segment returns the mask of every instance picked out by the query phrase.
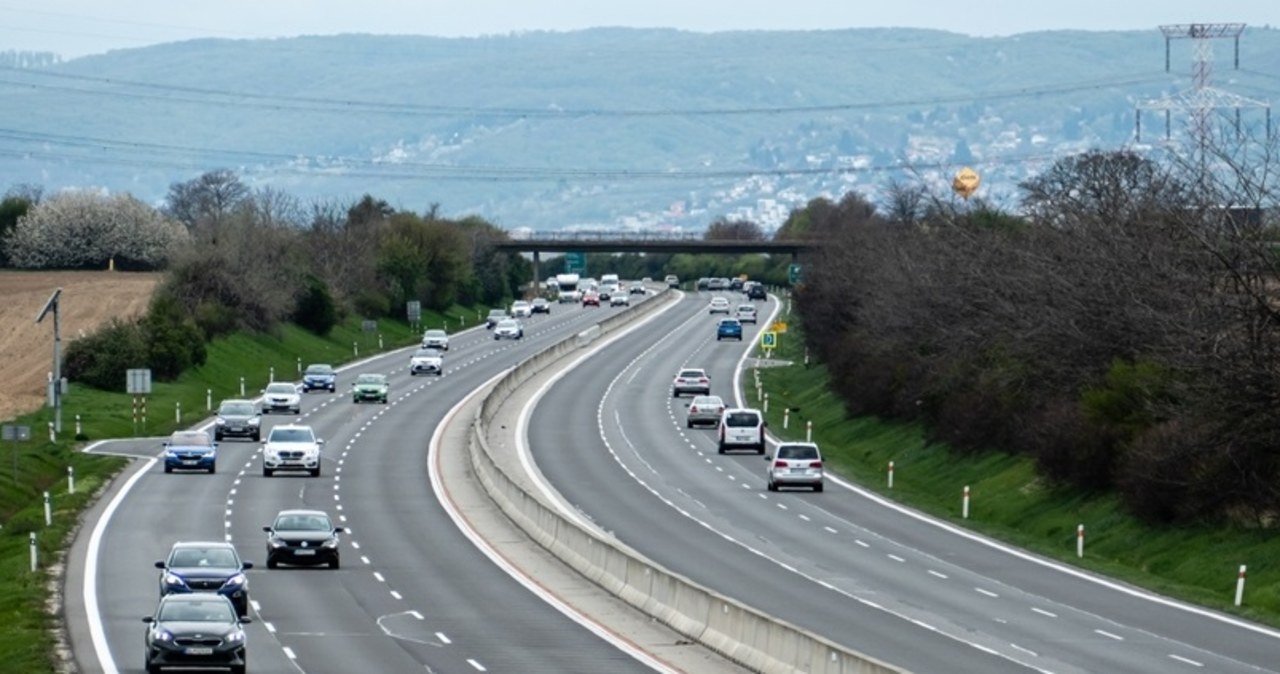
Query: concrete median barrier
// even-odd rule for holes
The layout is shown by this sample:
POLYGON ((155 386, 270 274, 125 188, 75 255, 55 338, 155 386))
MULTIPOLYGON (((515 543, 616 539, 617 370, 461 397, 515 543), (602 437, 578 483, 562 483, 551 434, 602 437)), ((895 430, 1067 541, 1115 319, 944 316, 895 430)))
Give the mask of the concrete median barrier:
POLYGON ((906 671, 844 647, 701 586, 654 563, 628 547, 601 537, 565 516, 508 471, 521 469, 519 460, 505 442, 500 455, 490 443, 489 425, 501 407, 523 383, 577 350, 645 316, 672 299, 670 290, 610 317, 596 326, 596 332, 584 340, 582 332, 560 341, 517 366, 495 384, 473 419, 468 445, 472 468, 484 489, 505 514, 540 545, 595 584, 689 638, 754 671, 765 673, 811 672, 821 674, 902 674, 906 671))

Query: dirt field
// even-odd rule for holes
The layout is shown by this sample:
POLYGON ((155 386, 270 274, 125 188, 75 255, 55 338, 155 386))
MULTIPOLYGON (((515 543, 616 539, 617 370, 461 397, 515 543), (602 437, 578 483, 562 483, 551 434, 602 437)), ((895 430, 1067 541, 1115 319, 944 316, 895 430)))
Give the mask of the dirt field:
POLYGON ((99 271, 73 272, 24 272, 0 271, 0 383, 0 420, 11 420, 18 414, 38 409, 45 401, 48 374, 52 368, 53 330, 52 315, 37 325, 35 321, 38 313, 55 289, 61 287, 60 318, 63 352, 75 337, 116 316, 133 316, 145 310, 155 287, 163 275, 156 273, 130 273, 99 271))

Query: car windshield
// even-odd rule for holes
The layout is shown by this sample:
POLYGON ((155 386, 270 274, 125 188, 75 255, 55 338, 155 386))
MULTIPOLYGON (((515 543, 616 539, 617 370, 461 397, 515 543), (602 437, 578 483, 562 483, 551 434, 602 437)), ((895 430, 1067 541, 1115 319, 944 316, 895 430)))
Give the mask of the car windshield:
POLYGON ((725 416, 725 423, 731 427, 752 427, 757 426, 759 422, 759 418, 757 414, 750 412, 734 412, 725 416))
POLYGON ((816 460, 819 458, 816 448, 810 446, 800 445, 783 445, 778 448, 777 458, 781 459, 804 460, 816 460))
POLYGON ((172 445, 191 446, 211 446, 212 442, 208 434, 203 432, 176 432, 172 434, 170 441, 172 445))
POLYGON ((220 547, 215 548, 182 547, 174 549, 169 562, 169 567, 238 567, 239 563, 234 552, 229 549, 220 547))
POLYGON ((268 385, 266 389, 266 393, 279 394, 289 394, 296 393, 296 388, 293 384, 287 383, 274 383, 268 385))
POLYGON ((384 383, 385 379, 383 375, 379 374, 363 374, 358 376, 356 383, 362 385, 380 385, 384 383))
POLYGON ((489 314, 490 317, 502 317, 506 316, 506 311, 501 309, 492 309, 489 314))
POLYGON ((513 329, 517 327, 517 322, 513 320, 504 320, 499 323, 497 327, 509 329, 513 329))
POLYGON ((269 438, 270 442, 303 443, 314 442, 314 436, 310 428, 287 428, 277 427, 272 430, 269 438))
POLYGON ((720 325, 723 327, 736 327, 740 325, 738 321, 734 319, 721 320, 720 325))
POLYGON ((326 515, 308 514, 302 514, 288 514, 279 516, 273 526, 276 531, 332 531, 332 524, 326 515))
POLYGON ((415 352, 414 357, 422 358, 429 357, 436 357, 440 356, 440 351, 435 349, 427 348, 423 348, 425 349, 420 349, 415 352))
POLYGON ((229 601, 221 597, 204 600, 193 600, 169 601, 164 603, 157 618, 159 621, 174 622, 235 622, 234 611, 229 601))
POLYGON ((696 370, 689 369, 680 371, 678 376, 684 378, 699 378, 704 376, 704 372, 701 370, 696 370))
POLYGON ((693 406, 704 407, 719 407, 723 406, 723 400, 718 396, 698 396, 693 399, 692 404, 693 406))
POLYGON ((308 366, 305 373, 309 375, 329 375, 334 373, 332 366, 320 364, 321 365, 314 365, 308 366))
POLYGON ((751 305, 743 305, 738 307, 737 311, 740 313, 755 313, 755 307, 751 305))
POLYGON ((220 406, 219 414, 225 416, 253 416, 255 413, 255 407, 250 403, 227 403, 220 406))
POLYGON ((425 333, 425 337, 431 339, 437 339, 446 337, 445 331, 441 330, 429 330, 425 333))
POLYGON ((513 303, 513 308, 521 308, 528 307, 529 303, 525 301, 517 301, 513 303))

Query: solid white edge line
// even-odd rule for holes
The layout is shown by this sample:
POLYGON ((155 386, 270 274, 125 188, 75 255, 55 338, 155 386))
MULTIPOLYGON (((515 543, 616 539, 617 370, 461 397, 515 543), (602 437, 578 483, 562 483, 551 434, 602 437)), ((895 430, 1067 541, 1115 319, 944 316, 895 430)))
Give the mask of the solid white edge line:
POLYGON ((509 368, 493 377, 456 404, 436 427, 429 444, 429 474, 433 490, 439 503, 457 527, 490 561, 531 592, 564 615, 624 653, 651 669, 668 674, 681 674, 679 670, 671 668, 637 646, 624 640, 562 601, 511 564, 500 555, 473 529, 448 498, 440 477, 437 465, 443 431, 464 406, 499 379, 515 368, 509 368))

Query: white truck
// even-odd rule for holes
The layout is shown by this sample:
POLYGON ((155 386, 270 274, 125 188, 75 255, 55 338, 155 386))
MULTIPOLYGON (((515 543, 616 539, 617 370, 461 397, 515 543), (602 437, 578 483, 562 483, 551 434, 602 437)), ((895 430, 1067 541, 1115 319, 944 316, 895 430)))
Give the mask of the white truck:
POLYGON ((558 286, 558 303, 578 303, 581 299, 579 287, 580 278, 578 274, 565 273, 556 275, 556 282, 558 286))

